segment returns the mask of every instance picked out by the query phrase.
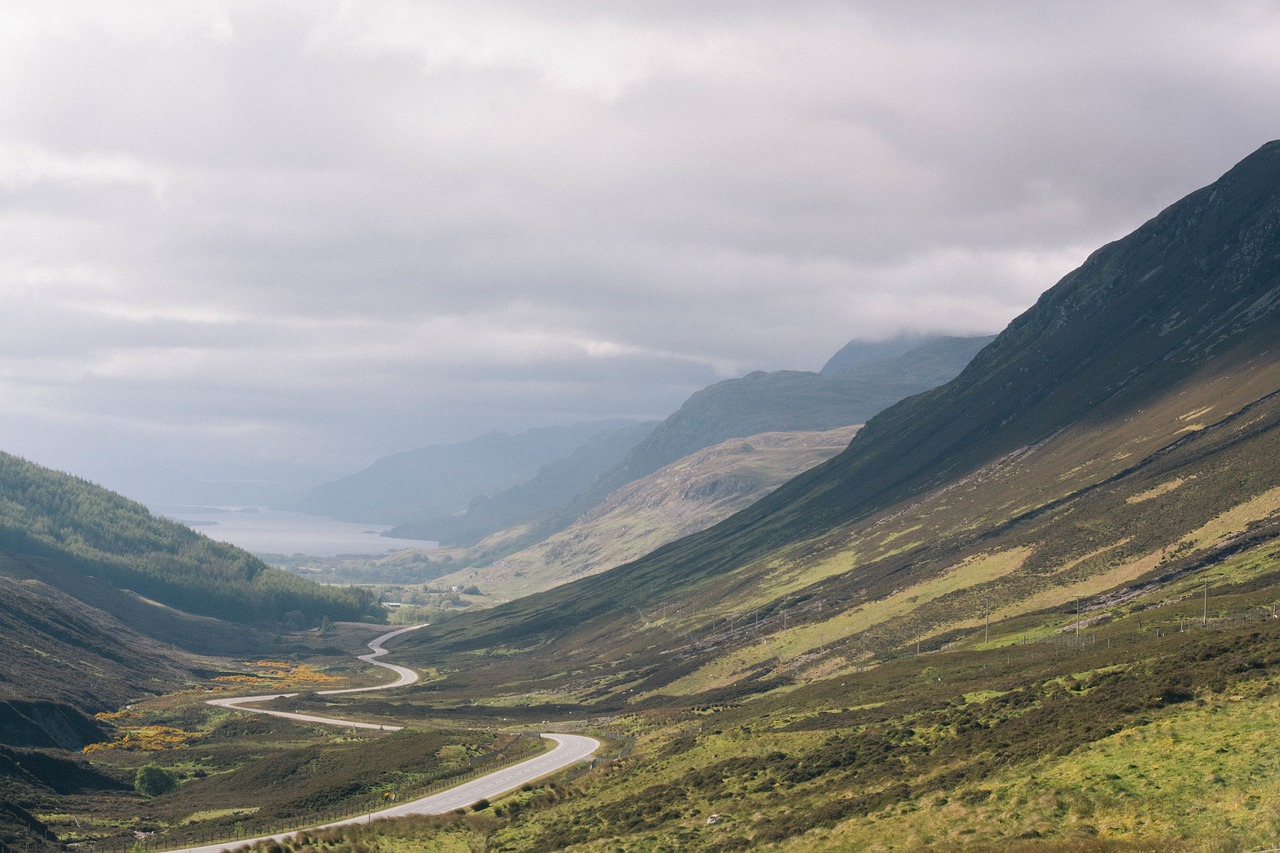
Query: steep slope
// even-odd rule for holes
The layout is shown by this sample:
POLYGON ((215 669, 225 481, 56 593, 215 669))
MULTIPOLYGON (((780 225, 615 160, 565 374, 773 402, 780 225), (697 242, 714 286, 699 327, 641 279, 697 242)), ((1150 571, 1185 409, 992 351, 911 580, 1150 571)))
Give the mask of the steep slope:
MULTIPOLYGON (((845 449, 858 427, 846 427, 829 431, 768 433, 732 440, 697 451, 641 479, 622 487, 563 531, 481 568, 469 568, 440 578, 441 585, 479 585, 486 594, 507 598, 526 595, 624 564, 674 540, 706 528, 757 501, 777 486, 845 449)), ((502 543, 481 542, 477 549, 501 548, 502 543)))
POLYGON ((412 641, 432 663, 480 648, 506 648, 511 655, 451 677, 457 686, 502 685, 528 694, 543 677, 585 691, 601 666, 636 693, 660 691, 691 695, 819 666, 840 667, 974 627, 984 595, 996 595, 1009 616, 1154 583, 1226 558, 1243 542, 1263 549, 1277 527, 1280 390, 1280 143, 1268 143, 1215 183, 1173 205, 1131 235, 1097 251, 1014 322, 951 383, 897 404, 869 422, 845 452, 704 533, 678 541, 620 569, 417 634, 412 641), (646 608, 679 601, 678 615, 656 620, 646 608), (765 624, 748 634, 739 620, 752 613, 765 624), (770 632, 776 641, 756 646, 770 632))
POLYGON ((602 434, 627 426, 629 422, 606 421, 528 430, 513 436, 493 433, 465 442, 421 448, 385 457, 353 475, 317 487, 296 507, 301 511, 347 521, 399 525, 444 517, 464 511, 476 495, 490 495, 536 477, 540 468, 567 457, 602 434))
POLYGON ((563 506, 592 485, 601 472, 615 465, 655 427, 654 422, 627 425, 595 434, 567 457, 543 466, 533 478, 488 497, 481 495, 473 498, 465 513, 429 520, 420 520, 399 525, 390 531, 390 535, 439 541, 443 545, 471 545, 488 535, 519 524, 529 523, 563 506))

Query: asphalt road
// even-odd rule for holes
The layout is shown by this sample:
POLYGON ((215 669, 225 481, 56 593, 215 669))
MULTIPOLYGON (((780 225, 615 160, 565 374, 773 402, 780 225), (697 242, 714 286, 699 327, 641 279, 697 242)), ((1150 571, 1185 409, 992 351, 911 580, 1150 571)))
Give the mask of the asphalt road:
MULTIPOLYGON (((390 731, 400 731, 400 726, 344 720, 284 711, 244 707, 281 698, 290 698, 300 694, 293 692, 209 700, 208 704, 254 713, 276 716, 304 722, 343 726, 350 728, 372 729, 390 731)), ((367 687, 317 691, 319 695, 330 695, 363 692, 396 688, 417 682, 419 675, 415 670, 377 660, 388 652, 382 644, 397 636, 424 627, 422 624, 398 629, 382 635, 368 643, 371 653, 359 656, 360 660, 395 672, 398 677, 395 682, 367 687)))
MULTIPOLYGON (((467 807, 482 799, 492 799, 575 763, 587 760, 601 745, 592 737, 544 732, 541 737, 555 741, 556 746, 541 755, 493 772, 429 796, 356 817, 314 827, 302 827, 279 834, 194 847, 180 848, 165 853, 214 853, 261 841, 283 839, 302 829, 320 829, 386 818, 426 814, 440 814, 467 807)), ((249 708, 242 705, 299 695, 294 693, 255 696, 210 700, 209 704, 254 713, 268 714, 302 721, 354 728, 398 730, 402 727, 344 720, 289 712, 249 708)), ((395 671, 400 676, 396 682, 372 687, 322 691, 328 695, 396 688, 412 683, 419 678, 413 670, 376 660, 387 653, 382 644, 391 638, 423 626, 412 626, 385 634, 370 642, 371 653, 360 657, 363 661, 395 671)))

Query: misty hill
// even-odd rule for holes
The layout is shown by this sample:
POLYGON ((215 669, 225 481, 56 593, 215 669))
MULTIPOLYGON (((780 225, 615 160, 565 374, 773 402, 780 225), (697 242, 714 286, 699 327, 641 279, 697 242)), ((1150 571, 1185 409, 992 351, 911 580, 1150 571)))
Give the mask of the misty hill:
POLYGON ((854 348, 866 359, 885 352, 893 353, 885 359, 859 362, 839 372, 826 374, 799 371, 755 372, 741 378, 720 382, 694 394, 616 466, 604 474, 588 496, 574 505, 576 510, 592 506, 612 491, 701 449, 729 439, 767 432, 825 430, 861 423, 901 399, 936 387, 956 376, 993 337, 935 337, 912 342, 906 338, 880 345, 852 343, 841 352, 854 348))
POLYGON ((854 367, 888 360, 900 356, 930 341, 925 335, 904 333, 882 341, 870 341, 859 339, 852 340, 833 355, 820 370, 820 374, 828 376, 837 374, 854 367))
MULTIPOLYGON (((858 429, 854 426, 827 431, 771 433, 730 440, 696 452, 619 489, 564 530, 492 563, 482 557, 474 561, 485 568, 463 570, 441 578, 442 585, 479 585, 487 595, 514 598, 612 568, 639 557, 671 541, 706 528, 758 500, 780 484, 841 452, 858 429)), ((501 542, 491 543, 483 540, 474 550, 501 549, 501 542)), ((497 539, 514 534, 505 530, 497 539)))
POLYGON ((602 435, 627 427, 628 421, 607 421, 532 429, 513 436, 494 432, 462 443, 429 446, 381 458, 358 473, 317 487, 296 508, 301 511, 348 521, 397 525, 445 517, 465 511, 475 496, 491 494, 532 479, 545 466, 564 459, 602 435))
POLYGON ((648 425, 609 434, 607 445, 598 440, 565 461, 549 467, 531 481, 488 499, 476 499, 466 513, 453 518, 405 523, 391 531, 392 535, 441 540, 442 544, 469 546, 503 531, 501 548, 491 542, 481 563, 550 538, 607 501, 612 493, 696 452, 727 440, 770 432, 827 430, 857 424, 905 396, 932 388, 953 377, 992 337, 900 337, 886 342, 870 343, 854 341, 841 350, 849 367, 830 375, 799 371, 757 372, 710 386, 694 394, 675 413, 655 427, 648 425))
POLYGON ((562 507, 592 486, 601 473, 616 464, 655 427, 650 423, 629 423, 591 435, 585 442, 566 457, 545 465, 530 479, 489 496, 479 495, 473 498, 465 512, 431 520, 420 520, 399 525, 389 532, 394 536, 435 540, 444 545, 471 545, 490 534, 537 519, 562 507))
MULTIPOLYGON (((454 675, 454 689, 484 683, 494 694, 589 690, 595 666, 608 667, 612 686, 590 692, 596 701, 651 695, 711 696, 707 691, 763 691, 780 682, 854 671, 864 661, 971 637, 993 599, 997 618, 1054 621, 1056 612, 1082 598, 1114 620, 1127 614, 1124 603, 1144 594, 1173 595, 1207 566, 1255 584, 1280 582, 1280 391, 1280 145, 1270 142, 1211 185, 1178 202, 1125 238, 1096 251, 1016 320, 947 385, 902 401, 872 419, 841 454, 703 533, 674 542, 629 565, 419 633, 411 639, 422 658, 438 666, 475 649, 506 650, 492 662, 454 675), (754 630, 732 626, 754 612, 754 630)), ((451 684, 435 684, 437 695, 447 697, 451 684)))

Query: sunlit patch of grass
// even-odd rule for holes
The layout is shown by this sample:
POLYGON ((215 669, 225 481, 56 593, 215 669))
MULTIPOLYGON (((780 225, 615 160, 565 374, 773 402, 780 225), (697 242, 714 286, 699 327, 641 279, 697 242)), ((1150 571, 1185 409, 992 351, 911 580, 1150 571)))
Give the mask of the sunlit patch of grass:
POLYGON ((1194 475, 1186 477, 1180 476, 1135 495, 1128 497, 1125 501, 1131 505, 1139 504, 1159 497, 1175 490, 1190 480, 1194 479, 1194 475))
POLYGON ((1217 545, 1244 530, 1249 524, 1269 517, 1280 511, 1280 487, 1276 487, 1245 501, 1218 515, 1198 529, 1182 536, 1177 542, 1177 546, 1185 544, 1196 550, 1200 550, 1217 545))
MULTIPOLYGON (((898 591, 884 598, 842 612, 830 619, 762 635, 760 642, 735 649, 663 687, 660 692, 669 695, 689 695, 731 683, 749 670, 775 658, 784 661, 795 659, 874 626, 903 616, 923 604, 958 590, 986 583, 1017 571, 1032 552, 1026 547, 997 552, 988 552, 966 559, 939 576, 898 591)), ((823 673, 806 671, 806 677, 817 677, 823 673)))
POLYGON ((1085 600, 1132 581, 1150 572, 1158 566, 1163 556, 1163 552, 1154 552, 1120 564, 1108 571, 1090 576, 1076 582, 1048 587, 1028 597, 993 610, 991 616, 992 620, 1012 618, 1040 610, 1059 607, 1079 599, 1085 600))
POLYGON ((257 813, 260 809, 256 807, 214 809, 191 813, 177 823, 180 825, 188 825, 205 821, 214 820, 230 817, 244 817, 257 813))

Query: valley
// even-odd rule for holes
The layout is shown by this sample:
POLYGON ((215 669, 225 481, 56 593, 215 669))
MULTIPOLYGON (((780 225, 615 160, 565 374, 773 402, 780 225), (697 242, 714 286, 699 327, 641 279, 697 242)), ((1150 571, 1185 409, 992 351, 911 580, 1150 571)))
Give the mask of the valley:
MULTIPOLYGON (((657 427, 611 424, 552 434, 561 453, 522 481, 591 482, 570 501, 538 500, 492 471, 491 493, 450 516, 454 546, 369 559, 304 578, 203 538, 109 492, 12 457, 0 457, 0 625, 10 654, 0 670, 5 846, 171 849, 226 837, 258 838, 258 850, 743 851, 747 850, 1258 851, 1279 845, 1280 548, 1280 142, 1270 143, 1124 237, 1099 248, 991 341, 944 339, 894 365, 931 363, 940 346, 951 374, 847 424, 775 423, 776 416, 830 416, 828 401, 845 393, 818 375, 757 374, 707 388, 657 427), (586 751, 548 776, 433 804, 445 813, 337 823, 536 756, 548 732, 586 751), (386 640, 397 680, 376 672, 386 640), (382 590, 344 586, 362 572, 382 590), (303 824, 321 827, 282 839, 277 832, 303 824)), ((375 477, 368 472, 319 493, 348 501, 375 477)), ((441 510, 412 496, 412 525, 441 510)))

